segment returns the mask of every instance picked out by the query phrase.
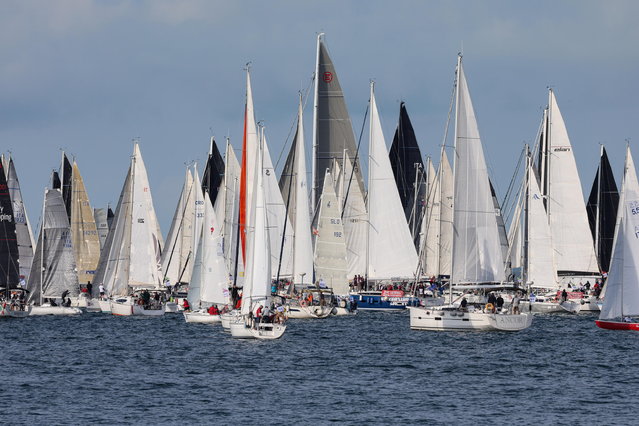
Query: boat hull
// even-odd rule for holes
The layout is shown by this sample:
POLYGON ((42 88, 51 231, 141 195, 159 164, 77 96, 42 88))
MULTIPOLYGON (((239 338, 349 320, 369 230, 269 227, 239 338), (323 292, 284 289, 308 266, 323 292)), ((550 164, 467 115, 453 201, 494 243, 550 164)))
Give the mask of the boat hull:
POLYGON ((336 307, 335 310, 334 315, 337 316, 342 316, 355 315, 357 314, 357 310, 350 310, 346 308, 342 307, 336 307))
POLYGON ((29 316, 32 308, 31 306, 24 306, 24 310, 20 309, 11 309, 11 305, 3 302, 0 306, 0 318, 23 318, 29 316))
POLYGON ((33 316, 50 315, 66 316, 73 315, 77 315, 82 314, 82 310, 76 307, 52 306, 33 306, 29 315, 33 316))
POLYGON ((617 321, 610 321, 596 320, 595 322, 598 327, 603 329, 614 330, 622 330, 635 331, 639 331, 639 323, 632 323, 617 321))
POLYGON ((320 319, 328 317, 333 311, 333 307, 329 306, 287 306, 286 316, 289 318, 300 319, 320 319))
POLYGON ((251 328, 246 326, 245 322, 243 320, 237 321, 230 321, 230 330, 232 338, 241 339, 253 339, 254 337, 253 333, 251 332, 251 328))
POLYGON ((101 312, 106 313, 111 313, 110 299, 109 301, 108 299, 106 300, 100 299, 98 302, 101 312))
POLYGON ((193 312, 183 312, 183 315, 187 323, 205 323, 209 324, 222 322, 221 321, 220 315, 212 315, 205 311, 197 311, 193 312))
POLYGON ((178 313, 180 310, 178 304, 175 302, 166 302, 165 307, 165 312, 168 313, 178 313))
POLYGON ((416 330, 447 331, 461 331, 465 330, 472 331, 519 331, 530 327, 532 320, 532 314, 528 313, 519 314, 495 313, 473 312, 466 312, 455 310, 449 310, 415 307, 409 307, 410 315, 410 328, 416 330))
POLYGON ((355 301, 358 310, 394 311, 399 310, 403 310, 410 306, 419 306, 420 303, 418 298, 413 296, 391 297, 384 296, 381 292, 371 292, 369 293, 357 293, 351 294, 351 298, 355 301))

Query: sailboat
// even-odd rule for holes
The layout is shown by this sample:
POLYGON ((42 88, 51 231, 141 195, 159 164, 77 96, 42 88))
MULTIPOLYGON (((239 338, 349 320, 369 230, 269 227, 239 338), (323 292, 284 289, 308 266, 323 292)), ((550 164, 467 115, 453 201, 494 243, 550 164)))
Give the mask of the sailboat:
POLYGON ((95 283, 104 285, 109 296, 108 305, 101 300, 101 310, 124 316, 135 315, 160 316, 165 312, 164 303, 149 297, 152 290, 158 299, 163 288, 160 260, 160 255, 163 242, 154 208, 146 170, 138 144, 135 143, 131 162, 117 206, 114 219, 101 256, 95 279, 95 283))
POLYGON ((366 276, 369 283, 375 283, 379 288, 353 294, 357 302, 358 309, 404 309, 408 305, 418 303, 417 299, 405 293, 405 288, 393 288, 393 283, 415 281, 415 274, 418 264, 418 258, 414 243, 404 213, 384 137, 374 93, 374 85, 371 81, 370 106, 368 188, 367 204, 368 222, 366 253, 367 262, 366 276), (391 289, 381 288, 390 285, 391 289))
POLYGON ((31 227, 23 200, 22 194, 13 158, 10 155, 5 167, 6 177, 6 181, 12 205, 13 216, 15 221, 16 234, 19 256, 19 279, 26 283, 28 281, 34 255, 35 243, 31 227))
POLYGON ((227 305, 229 301, 229 287, 228 272, 226 268, 223 250, 223 239, 220 225, 217 219, 207 191, 204 195, 204 210, 203 225, 200 230, 201 234, 198 245, 194 263, 193 273, 189 285, 187 298, 190 306, 195 310, 183 313, 186 322, 193 323, 211 323, 220 322, 220 317, 216 305, 227 305), (215 306, 215 310, 209 310, 206 305, 215 306))
POLYGON ((46 189, 44 198, 40 231, 28 284, 28 288, 30 292, 28 302, 33 305, 30 315, 74 315, 83 313, 78 307, 64 306, 66 298, 79 297, 79 286, 75 259, 73 251, 71 230, 61 190, 55 189, 46 189))
POLYGON ((10 195, 11 191, 7 183, 7 178, 4 160, 0 164, 0 218, 0 264, 0 317, 25 317, 29 315, 31 307, 25 303, 26 293, 23 280, 20 279, 20 249, 16 232, 17 220, 13 210, 13 203, 10 195))
POLYGON ((322 318, 328 316, 332 309, 329 303, 316 306, 312 301, 316 298, 318 303, 324 297, 321 289, 312 288, 314 281, 313 246, 311 230, 310 208, 308 200, 305 155, 302 99, 300 95, 298 107, 297 127, 295 135, 280 181, 280 186, 287 203, 288 217, 293 228, 292 257, 292 275, 288 292, 290 296, 297 295, 288 299, 287 314, 290 318, 322 318), (304 301, 308 296, 310 303, 304 301))
POLYGON ((586 212, 581 184, 572 147, 564 121, 558 106, 554 91, 550 88, 548 106, 543 115, 540 138, 540 146, 538 151, 537 168, 540 178, 540 188, 543 196, 552 236, 554 254, 557 267, 558 277, 562 286, 575 285, 588 281, 592 283, 600 277, 599 268, 586 212))
POLYGON ((271 303, 271 261, 269 237, 267 230, 267 218, 264 189, 263 150, 263 138, 257 148, 255 170, 254 174, 255 180, 251 183, 253 187, 250 217, 246 231, 247 250, 245 259, 246 271, 246 277, 243 289, 242 300, 240 315, 235 321, 230 323, 230 330, 232 337, 239 338, 276 339, 281 337, 286 329, 286 325, 273 322, 258 321, 252 314, 263 307, 268 307, 271 303))
POLYGON ((100 243, 97 228, 85 186, 77 164, 74 160, 72 167, 71 190, 71 199, 70 226, 73 251, 75 259, 78 282, 82 290, 74 305, 94 311, 100 311, 97 300, 93 300, 89 291, 92 285, 100 256, 100 243))
POLYGON ((556 294, 559 287, 556 265, 554 258, 551 231, 547 218, 543 199, 530 153, 526 147, 526 157, 527 161, 521 200, 522 204, 518 208, 510 232, 510 239, 514 244, 522 244, 522 249, 518 251, 522 259, 515 259, 516 265, 521 267, 522 282, 528 287, 530 293, 536 295, 527 301, 522 303, 522 309, 538 313, 546 313, 561 312, 578 313, 581 309, 581 302, 572 300, 560 301, 556 294), (514 239, 515 233, 521 237, 514 239))
POLYGON ((469 289, 494 288, 505 281, 504 262, 501 246, 499 232, 483 150, 473 107, 463 69, 460 54, 457 65, 455 124, 454 206, 453 220, 454 226, 451 286, 451 305, 432 308, 410 307, 410 328, 421 330, 490 330, 517 331, 530 327, 532 320, 532 313, 521 313, 493 312, 493 306, 469 306, 465 308, 452 305, 452 286, 469 289))
POLYGON ((599 318, 596 322, 597 327, 613 330, 632 330, 639 331, 639 322, 634 317, 639 316, 639 266, 636 261, 639 257, 639 240, 637 232, 639 228, 639 184, 634 163, 629 146, 626 151, 625 167, 617 219, 617 227, 609 273, 605 287, 606 293, 599 318))

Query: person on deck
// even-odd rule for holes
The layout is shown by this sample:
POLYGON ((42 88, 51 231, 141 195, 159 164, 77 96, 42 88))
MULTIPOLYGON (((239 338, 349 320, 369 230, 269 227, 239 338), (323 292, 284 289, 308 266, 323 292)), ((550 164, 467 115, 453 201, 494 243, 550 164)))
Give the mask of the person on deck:
POLYGON ((183 310, 187 312, 191 310, 190 304, 189 303, 187 299, 184 299, 183 302, 183 310))
POLYGON ((565 288, 562 290, 561 297, 561 303, 566 302, 568 299, 568 294, 565 288))
POLYGON ((519 293, 516 293, 513 297, 511 304, 512 308, 512 313, 515 314, 519 314, 520 312, 520 306, 519 308, 520 302, 520 297, 519 293))
POLYGON ((496 303, 497 311, 500 312, 502 311, 504 303, 504 300, 502 296, 500 295, 497 296, 496 303))
POLYGON ((208 308, 208 313, 211 315, 219 315, 219 311, 216 305, 213 305, 208 308))
POLYGON ((460 304, 460 310, 465 311, 467 310, 467 299, 464 297, 463 297, 460 304))

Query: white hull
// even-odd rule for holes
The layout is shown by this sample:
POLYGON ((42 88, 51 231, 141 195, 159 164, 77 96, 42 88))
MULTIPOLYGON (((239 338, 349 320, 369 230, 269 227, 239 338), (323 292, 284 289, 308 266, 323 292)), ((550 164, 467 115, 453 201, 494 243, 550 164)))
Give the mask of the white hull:
POLYGON ((124 316, 130 316, 134 315, 139 316, 161 316, 165 313, 163 305, 161 309, 146 309, 141 305, 135 305, 129 300, 121 302, 113 301, 110 302, 110 310, 113 315, 124 316))
POLYGON ((9 304, 2 303, 0 306, 0 318, 23 318, 29 316, 30 312, 31 312, 32 308, 31 306, 25 306, 25 310, 15 309, 11 309, 9 304))
POLYGON ((230 331, 231 324, 236 318, 240 318, 240 315, 238 311, 234 310, 231 311, 224 314, 220 315, 220 318, 222 326, 226 331, 230 331))
POLYGON ((111 311, 110 300, 106 299, 108 300, 99 299, 98 304, 100 308, 103 313, 111 313, 111 311))
POLYGON ((562 303, 556 302, 533 302, 530 310, 530 302, 521 302, 521 308, 522 312, 527 312, 547 314, 552 313, 566 313, 566 312, 575 314, 579 312, 582 308, 581 302, 577 300, 571 300, 562 303))
POLYGON ((582 299, 581 302, 582 303, 581 312, 599 312, 601 309, 602 300, 599 299, 594 296, 587 296, 582 299))
POLYGON ((527 313, 519 314, 472 312, 465 312, 449 309, 437 309, 417 307, 409 307, 410 317, 410 329, 421 330, 446 331, 468 330, 481 331, 519 331, 530 327, 532 320, 532 314, 527 313))
POLYGON ((205 323, 209 324, 222 322, 221 321, 220 315, 211 315, 205 311, 197 311, 193 312, 183 312, 184 318, 187 323, 205 323))
POLYGON ((355 315, 357 314, 357 310, 353 310, 351 311, 346 308, 342 307, 337 307, 336 306, 334 315, 337 316, 342 316, 355 315))
POLYGON ((233 319, 230 323, 230 331, 233 338, 242 339, 250 339, 254 338, 252 331, 251 333, 251 328, 246 326, 242 318, 238 321, 233 321, 233 319))
POLYGON ((319 319, 328 317, 333 311, 333 307, 329 306, 308 306, 304 307, 300 306, 288 306, 286 311, 286 315, 288 318, 301 319, 319 319))
POLYGON ((272 340, 280 338, 284 333, 286 329, 286 325, 281 324, 263 323, 258 324, 257 327, 251 327, 246 325, 243 319, 243 320, 231 322, 231 334, 233 338, 244 339, 272 340))
POLYGON ((77 315, 82 313, 82 310, 76 307, 52 306, 48 306, 33 306, 29 315, 33 316, 46 315, 77 315))

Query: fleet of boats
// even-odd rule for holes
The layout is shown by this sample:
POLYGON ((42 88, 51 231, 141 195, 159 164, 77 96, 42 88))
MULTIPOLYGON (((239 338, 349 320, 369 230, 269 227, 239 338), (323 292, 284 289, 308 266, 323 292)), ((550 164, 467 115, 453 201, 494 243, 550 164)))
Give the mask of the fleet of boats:
POLYGON ((522 331, 532 325, 534 313, 575 313, 601 310, 597 327, 639 330, 639 270, 634 260, 638 256, 639 186, 629 146, 620 194, 604 147, 587 205, 584 200, 571 143, 553 89, 533 147, 525 146, 507 198, 500 204, 490 178, 461 54, 457 62, 449 116, 437 166, 431 157, 423 158, 405 104, 401 102, 398 127, 388 151, 372 81, 368 109, 368 151, 363 155, 355 136, 340 83, 322 34, 317 37, 317 61, 314 75, 311 179, 307 180, 305 131, 303 125, 304 95, 299 94, 296 130, 278 182, 264 127, 255 120, 250 70, 246 69, 246 97, 240 161, 228 139, 223 156, 213 138, 202 180, 195 164, 189 165, 166 241, 161 232, 140 147, 136 141, 115 212, 108 207, 92 209, 78 165, 63 153, 60 169, 53 173, 51 186, 45 189, 37 236, 31 231, 13 159, 2 157, 0 179, 0 317, 26 317, 30 315, 76 315, 86 311, 125 316, 158 316, 180 311, 188 323, 220 324, 236 339, 277 339, 285 333, 288 319, 320 319, 371 310, 408 310, 412 330, 522 331), (447 140, 452 122, 452 141, 447 140))

